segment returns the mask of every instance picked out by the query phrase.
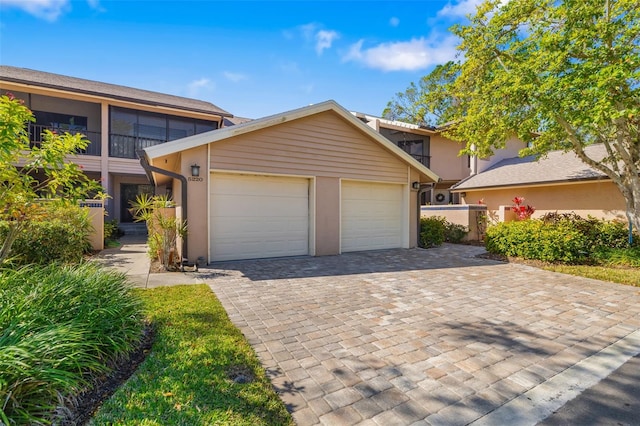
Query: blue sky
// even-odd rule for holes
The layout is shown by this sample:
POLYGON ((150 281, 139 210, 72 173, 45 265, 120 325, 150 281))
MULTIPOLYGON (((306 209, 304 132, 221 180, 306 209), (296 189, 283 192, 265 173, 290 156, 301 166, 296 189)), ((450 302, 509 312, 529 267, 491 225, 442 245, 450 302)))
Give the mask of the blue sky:
POLYGON ((416 82, 436 65, 455 58, 457 41, 447 29, 453 24, 466 21, 465 16, 473 11, 480 0, 398 1, 175 1, 151 0, 125 1, 93 0, 0 0, 0 63, 195 98, 209 101, 237 116, 257 118, 332 99, 350 110, 379 115, 395 93, 404 91, 412 81, 416 82))

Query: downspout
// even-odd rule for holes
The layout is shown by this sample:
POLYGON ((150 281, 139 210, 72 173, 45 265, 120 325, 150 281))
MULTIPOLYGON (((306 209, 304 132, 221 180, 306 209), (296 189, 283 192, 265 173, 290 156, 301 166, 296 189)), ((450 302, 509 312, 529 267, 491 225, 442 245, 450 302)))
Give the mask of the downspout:
MULTIPOLYGON (((143 150, 138 150, 137 153, 141 165, 146 172, 149 179, 155 186, 155 183, 151 172, 153 172, 173 178, 181 181, 181 197, 182 211, 184 219, 182 219, 186 222, 188 217, 187 212, 187 178, 184 176, 174 172, 166 170, 150 165, 143 150)), ((188 236, 188 232, 182 239, 182 265, 188 264, 188 236)))
POLYGON ((428 184, 421 184, 417 193, 417 246, 420 247, 421 229, 421 195, 428 190, 432 191, 436 184, 436 181, 428 184))

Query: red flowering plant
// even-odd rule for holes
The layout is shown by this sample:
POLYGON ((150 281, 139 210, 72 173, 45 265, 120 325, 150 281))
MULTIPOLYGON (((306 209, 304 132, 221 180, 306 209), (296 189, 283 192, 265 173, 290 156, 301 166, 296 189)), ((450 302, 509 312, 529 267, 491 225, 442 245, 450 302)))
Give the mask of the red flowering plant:
POLYGON ((524 205, 525 198, 516 196, 513 200, 514 205, 511 208, 512 211, 515 212, 518 220, 523 220, 530 219, 535 211, 535 207, 528 205, 524 205))

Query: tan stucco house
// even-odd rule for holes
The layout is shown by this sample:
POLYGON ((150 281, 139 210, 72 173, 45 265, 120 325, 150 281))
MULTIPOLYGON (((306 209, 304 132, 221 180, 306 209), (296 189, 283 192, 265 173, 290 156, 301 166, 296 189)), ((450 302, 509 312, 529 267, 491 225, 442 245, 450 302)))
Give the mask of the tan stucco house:
MULTIPOLYGON (((459 193, 463 204, 475 204, 481 201, 486 204, 490 216, 497 220, 508 219, 501 212, 513 204, 512 201, 516 196, 525 198, 525 203, 535 207, 536 211, 533 217, 539 217, 549 212, 573 212, 583 217, 592 216, 605 219, 618 219, 626 221, 624 200, 619 190, 607 176, 583 163, 573 152, 554 151, 538 161, 533 157, 519 157, 505 158, 483 171, 470 176, 452 187, 452 191, 459 193)), ((606 152, 603 145, 593 145, 585 149, 590 158, 605 158, 606 152)))
POLYGON ((12 66, 0 65, 0 94, 11 93, 17 98, 21 99, 34 114, 36 121, 29 124, 31 144, 39 145, 43 129, 84 134, 90 142, 86 150, 69 159, 81 166, 89 177, 100 181, 104 189, 110 196, 106 201, 107 220, 116 219, 121 227, 132 224, 127 229, 135 228, 129 202, 134 200, 138 194, 153 191, 137 157, 137 150, 150 146, 223 127, 225 119, 233 120, 232 114, 209 102, 112 84, 12 66))
POLYGON ((177 215, 187 219, 189 233, 182 245, 182 255, 192 262, 199 258, 214 261, 306 255, 335 255, 346 252, 379 249, 416 247, 418 238, 419 189, 440 180, 435 173, 333 101, 322 103, 146 148, 142 152, 141 163, 160 193, 165 186, 178 204, 177 215))

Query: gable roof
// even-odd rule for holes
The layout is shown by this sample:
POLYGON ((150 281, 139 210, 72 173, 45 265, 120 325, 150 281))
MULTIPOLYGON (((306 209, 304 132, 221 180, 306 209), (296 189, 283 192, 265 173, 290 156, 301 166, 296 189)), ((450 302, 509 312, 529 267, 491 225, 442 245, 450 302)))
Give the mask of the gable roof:
POLYGON ((333 100, 329 100, 324 102, 246 122, 200 134, 145 148, 144 153, 148 160, 172 154, 200 146, 271 127, 283 123, 311 116, 322 112, 331 111, 336 113, 349 123, 378 143, 406 163, 436 182, 441 179, 435 173, 376 131, 361 121, 333 100))
POLYGON ((0 65, 0 79, 5 81, 78 93, 91 95, 133 102, 146 105, 159 106, 182 109, 188 111, 232 117, 230 113, 209 102, 167 94, 90 80, 17 67, 0 65))
MULTIPOLYGON (((534 156, 510 158, 502 160, 483 172, 469 177, 450 188, 456 191, 475 189, 528 185, 535 185, 599 179, 608 178, 602 173, 585 164, 572 152, 552 151, 544 158, 537 160, 534 156)), ((604 145, 591 145, 585 148, 586 154, 598 161, 606 156, 606 151, 604 145)))

